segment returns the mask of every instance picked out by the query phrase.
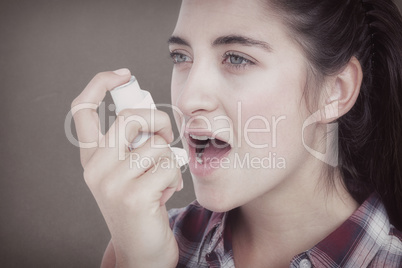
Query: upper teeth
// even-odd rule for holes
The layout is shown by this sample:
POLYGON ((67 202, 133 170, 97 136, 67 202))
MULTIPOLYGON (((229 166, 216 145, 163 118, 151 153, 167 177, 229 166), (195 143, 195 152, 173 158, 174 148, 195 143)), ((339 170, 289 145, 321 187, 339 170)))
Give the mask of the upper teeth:
POLYGON ((201 140, 204 141, 210 139, 214 139, 214 138, 207 136, 199 136, 190 134, 190 137, 197 140, 201 140))

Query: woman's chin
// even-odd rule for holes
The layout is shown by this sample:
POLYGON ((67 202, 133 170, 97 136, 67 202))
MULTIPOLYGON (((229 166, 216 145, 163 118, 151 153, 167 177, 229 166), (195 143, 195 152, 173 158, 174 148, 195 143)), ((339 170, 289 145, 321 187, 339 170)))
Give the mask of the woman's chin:
POLYGON ((231 210, 239 206, 234 203, 235 198, 228 196, 227 196, 223 193, 214 193, 201 191, 197 191, 197 188, 195 191, 197 201, 200 205, 206 209, 211 211, 220 213, 221 212, 226 212, 231 210))
POLYGON ((219 213, 224 212, 225 212, 229 211, 235 207, 231 206, 227 206, 220 204, 216 202, 211 202, 211 200, 205 200, 207 202, 203 202, 204 200, 201 200, 197 199, 198 203, 203 207, 208 210, 219 213))

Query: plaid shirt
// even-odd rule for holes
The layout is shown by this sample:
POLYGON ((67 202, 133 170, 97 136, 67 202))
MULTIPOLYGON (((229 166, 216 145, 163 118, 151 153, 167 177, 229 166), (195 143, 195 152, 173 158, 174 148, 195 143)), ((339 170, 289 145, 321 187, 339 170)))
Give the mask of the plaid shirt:
MULTIPOLYGON (((372 194, 340 227, 311 249, 294 257, 289 266, 293 268, 306 267, 388 267, 402 268, 402 232, 398 231, 390 224, 384 207, 379 198, 376 194, 372 194)), ((217 213, 206 210, 195 201, 183 209, 173 209, 169 211, 170 225, 178 242, 180 253, 178 267, 235 267, 234 263, 230 225, 224 224, 228 217, 228 213, 217 213)))

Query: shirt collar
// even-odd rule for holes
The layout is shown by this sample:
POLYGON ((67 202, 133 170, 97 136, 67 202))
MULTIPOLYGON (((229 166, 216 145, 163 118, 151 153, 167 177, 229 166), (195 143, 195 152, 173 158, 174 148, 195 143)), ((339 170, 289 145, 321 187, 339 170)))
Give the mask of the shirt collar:
POLYGON ((374 193, 337 229, 314 247, 306 252, 310 259, 314 267, 367 267, 376 254, 389 237, 390 228, 391 228, 386 211, 378 195, 374 193))
POLYGON ((206 253, 207 255, 213 252, 223 256, 227 252, 232 250, 231 245, 232 242, 231 235, 230 225, 226 226, 229 212, 221 212, 223 213, 212 212, 211 217, 207 225, 201 244, 202 250, 200 250, 199 261, 201 257, 202 259, 202 255, 206 253))
MULTIPOLYGON (((309 250, 294 257, 292 263, 294 264, 307 257, 309 258, 314 267, 367 267, 381 248, 388 240, 391 227, 385 208, 378 195, 374 193, 338 228, 315 246, 309 250)), ((202 241, 199 259, 206 255, 207 256, 211 253, 215 256, 232 256, 232 240, 230 226, 227 222, 230 212, 220 213, 211 212, 212 214, 206 228, 202 241)))

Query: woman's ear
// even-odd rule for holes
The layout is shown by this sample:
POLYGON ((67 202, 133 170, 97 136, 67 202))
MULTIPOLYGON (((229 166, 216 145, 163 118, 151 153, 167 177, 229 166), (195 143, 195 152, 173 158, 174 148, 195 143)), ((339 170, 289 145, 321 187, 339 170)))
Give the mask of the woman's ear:
POLYGON ((343 70, 329 79, 327 85, 327 90, 328 94, 323 108, 321 110, 321 123, 329 123, 339 118, 347 113, 354 105, 360 92, 363 75, 361 66, 357 58, 353 56, 343 70))

